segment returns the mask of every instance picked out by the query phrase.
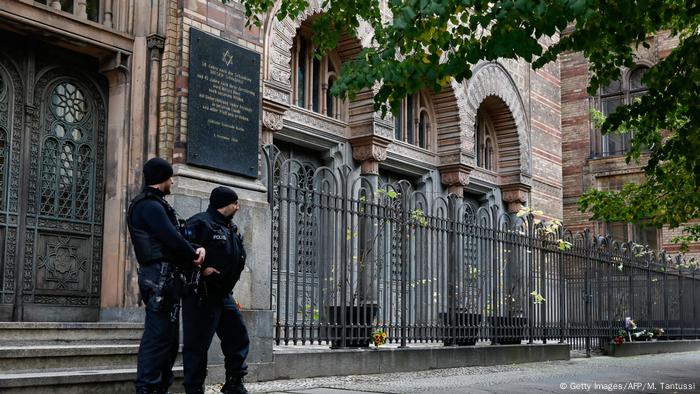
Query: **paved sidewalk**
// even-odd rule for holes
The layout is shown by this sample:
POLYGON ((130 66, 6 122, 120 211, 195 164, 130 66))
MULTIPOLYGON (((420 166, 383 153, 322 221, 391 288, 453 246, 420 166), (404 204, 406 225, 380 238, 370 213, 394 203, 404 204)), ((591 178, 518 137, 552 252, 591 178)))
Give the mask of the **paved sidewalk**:
MULTIPOLYGON (((577 358, 567 361, 484 367, 470 367, 419 372, 304 379, 251 383, 245 385, 251 393, 341 394, 364 393, 442 393, 446 394, 469 393, 511 393, 515 394, 536 393, 599 393, 622 392, 651 393, 700 393, 700 352, 665 354, 618 358, 600 356, 591 358, 577 358)), ((210 386, 207 392, 212 394, 218 392, 214 386, 210 386)))

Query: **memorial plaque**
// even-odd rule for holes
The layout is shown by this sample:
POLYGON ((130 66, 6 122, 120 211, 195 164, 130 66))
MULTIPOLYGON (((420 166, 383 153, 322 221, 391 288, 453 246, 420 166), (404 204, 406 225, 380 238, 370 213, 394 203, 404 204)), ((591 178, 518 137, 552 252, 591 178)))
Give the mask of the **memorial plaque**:
POLYGON ((260 55, 222 39, 192 28, 190 32, 189 91, 188 109, 187 163, 255 178, 258 176, 258 144, 260 125, 260 55))

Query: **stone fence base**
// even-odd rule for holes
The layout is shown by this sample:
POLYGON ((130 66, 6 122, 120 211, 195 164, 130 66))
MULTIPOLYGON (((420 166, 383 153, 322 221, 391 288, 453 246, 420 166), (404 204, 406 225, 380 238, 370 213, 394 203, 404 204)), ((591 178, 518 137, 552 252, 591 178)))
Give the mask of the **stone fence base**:
POLYGON ((641 355, 680 352, 684 352, 700 350, 700 340, 664 340, 662 341, 640 342, 626 342, 620 345, 612 344, 607 344, 603 350, 606 355, 617 357, 623 357, 641 355))
MULTIPOLYGON (((260 381, 346 375, 371 374, 418 371, 434 369, 536 362, 556 360, 570 360, 570 348, 568 344, 535 344, 531 345, 505 345, 458 347, 440 346, 405 348, 355 349, 301 349, 297 351, 275 351, 272 363, 256 363, 250 364, 249 374, 245 381, 260 381)), ((224 375, 223 365, 209 365, 209 382, 222 382, 224 375)))

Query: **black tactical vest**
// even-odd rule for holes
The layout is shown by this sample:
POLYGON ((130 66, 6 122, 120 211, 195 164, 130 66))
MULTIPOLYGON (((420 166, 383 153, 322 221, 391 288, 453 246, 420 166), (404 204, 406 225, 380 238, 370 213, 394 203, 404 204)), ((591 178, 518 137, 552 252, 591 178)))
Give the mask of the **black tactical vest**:
POLYGON ((132 215, 134 207, 140 202, 147 199, 151 199, 159 202, 165 209, 168 217, 175 227, 178 228, 178 223, 175 211, 165 199, 148 189, 145 189, 131 201, 127 215, 127 223, 137 259, 140 265, 158 261, 174 262, 173 258, 158 240, 146 230, 134 227, 132 215))

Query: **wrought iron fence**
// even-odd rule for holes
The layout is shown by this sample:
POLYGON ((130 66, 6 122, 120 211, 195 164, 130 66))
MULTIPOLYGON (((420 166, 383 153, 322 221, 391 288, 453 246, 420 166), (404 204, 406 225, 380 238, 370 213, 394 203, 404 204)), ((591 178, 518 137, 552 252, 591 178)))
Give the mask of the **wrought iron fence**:
POLYGON ((694 262, 657 254, 633 243, 618 243, 609 238, 565 231, 558 221, 539 222, 530 211, 520 212, 520 216, 483 208, 477 209, 455 196, 430 196, 412 189, 408 182, 379 185, 376 177, 356 176, 347 168, 314 167, 295 160, 282 160, 274 146, 264 149, 272 217, 272 301, 275 317, 275 339, 278 344, 329 344, 334 347, 367 346, 373 330, 384 330, 392 343, 436 343, 470 345, 483 340, 501 344, 542 341, 566 342, 579 349, 603 346, 622 328, 625 317, 635 318, 639 327, 665 329, 665 338, 699 338, 700 332, 700 277, 694 262))

